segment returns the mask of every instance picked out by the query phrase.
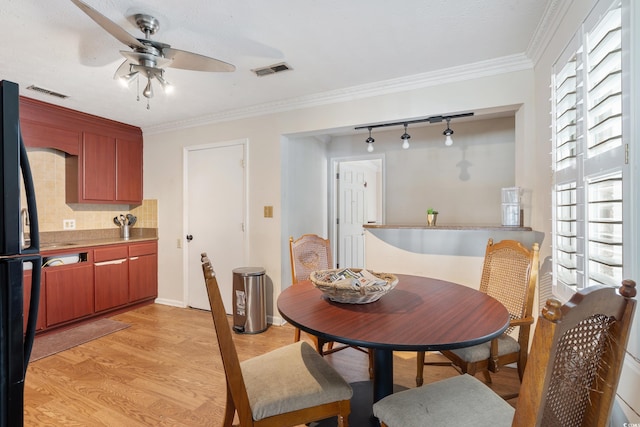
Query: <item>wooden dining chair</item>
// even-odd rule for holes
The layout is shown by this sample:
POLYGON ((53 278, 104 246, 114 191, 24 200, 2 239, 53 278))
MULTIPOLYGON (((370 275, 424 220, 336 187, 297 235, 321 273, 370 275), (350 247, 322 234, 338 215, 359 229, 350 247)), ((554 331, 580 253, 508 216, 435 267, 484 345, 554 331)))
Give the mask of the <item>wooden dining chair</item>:
POLYGON ((636 283, 625 279, 619 289, 597 285, 578 292, 564 305, 554 299, 548 300, 537 323, 530 356, 522 381, 519 398, 515 409, 475 377, 465 374, 390 395, 372 405, 374 414, 386 427, 411 427, 455 425, 528 427, 535 426, 603 426, 607 426, 614 401, 624 359, 635 307, 636 283))
MULTIPOLYGON (((333 269, 332 253, 331 255, 330 241, 315 234, 305 234, 296 240, 291 236, 289 239, 290 260, 292 280, 293 285, 305 280, 309 279, 311 272, 318 270, 333 269)), ((324 354, 324 344, 328 345, 329 349, 333 352, 333 342, 328 343, 316 336, 309 334, 319 353, 324 354)), ((300 341, 301 335, 300 329, 296 327, 294 330, 294 342, 300 341)), ((338 348, 335 351, 342 349, 338 348)))
MULTIPOLYGON (((301 281, 308 280, 312 272, 317 270, 332 269, 333 264, 330 241, 315 234, 305 234, 296 240, 291 236, 289 240, 290 257, 292 280, 293 286, 301 281)), ((362 352, 367 353, 369 358, 369 373, 370 379, 373 375, 373 354, 372 350, 364 349, 359 347, 344 345, 334 346, 334 342, 327 342, 316 336, 308 334, 314 343, 318 352, 323 355, 330 354, 350 347, 362 352), (326 343, 328 349, 323 349, 326 343)), ((301 332, 299 328, 294 328, 294 341, 298 342, 301 336, 301 332)))
POLYGON ((240 362, 237 354, 229 324, 214 271, 206 253, 201 253, 201 260, 213 321, 226 378, 226 403, 223 427, 231 427, 237 412, 241 427, 278 427, 295 426, 337 416, 338 427, 348 427, 348 420, 352 390, 349 384, 306 342, 298 342, 245 361, 240 362))
MULTIPOLYGON (((534 321, 532 314, 538 272, 539 256, 539 245, 535 243, 530 251, 519 242, 512 240, 505 240, 494 244, 493 239, 489 239, 486 249, 480 285, 480 291, 500 301, 508 309, 511 319, 508 329, 499 337, 488 342, 470 347, 440 352, 449 359, 451 364, 464 373, 474 375, 478 372, 483 372, 486 382, 491 383, 490 372, 498 372, 502 366, 513 363, 517 363, 518 373, 521 381, 526 365, 529 346, 530 328, 534 321)), ((418 352, 417 363, 416 386, 423 385, 423 372, 425 364, 444 364, 440 362, 425 362, 425 352, 418 352)))

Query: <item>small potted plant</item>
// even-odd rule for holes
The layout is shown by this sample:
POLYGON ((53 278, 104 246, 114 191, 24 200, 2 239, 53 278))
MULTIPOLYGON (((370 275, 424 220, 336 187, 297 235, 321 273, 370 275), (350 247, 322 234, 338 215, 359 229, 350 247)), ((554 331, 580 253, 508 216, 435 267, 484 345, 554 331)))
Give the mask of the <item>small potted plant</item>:
POLYGON ((438 211, 430 207, 427 211, 427 225, 430 226, 435 226, 436 224, 437 217, 438 213, 438 211))

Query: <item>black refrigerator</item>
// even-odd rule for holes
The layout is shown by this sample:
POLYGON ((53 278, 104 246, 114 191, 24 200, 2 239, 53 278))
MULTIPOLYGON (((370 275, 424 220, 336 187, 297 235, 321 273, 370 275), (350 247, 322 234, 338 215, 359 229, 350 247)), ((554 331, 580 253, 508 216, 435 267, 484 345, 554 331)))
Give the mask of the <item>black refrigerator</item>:
POLYGON ((25 146, 21 137, 19 117, 19 89, 17 84, 7 81, 0 81, 0 141, 3 147, 0 151, 1 175, 0 190, 2 198, 2 208, 0 212, 0 426, 22 426, 24 419, 23 411, 25 375, 35 334, 40 288, 40 281, 42 260, 39 250, 39 234, 34 187, 25 146), (27 313, 24 312, 25 303, 24 299, 23 269, 32 267, 31 295, 27 313), (24 316, 28 316, 26 331, 24 325, 24 316), (21 199, 27 200, 26 206, 21 206, 21 199), (20 197, 23 188, 25 198, 20 197), (26 226, 29 232, 27 239, 26 226))

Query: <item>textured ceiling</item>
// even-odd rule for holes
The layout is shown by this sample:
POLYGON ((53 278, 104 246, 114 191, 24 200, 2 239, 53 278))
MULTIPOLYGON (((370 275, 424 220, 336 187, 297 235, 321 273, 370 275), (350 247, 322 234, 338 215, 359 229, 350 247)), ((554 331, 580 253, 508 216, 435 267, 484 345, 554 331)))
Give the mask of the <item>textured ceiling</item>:
POLYGON ((22 95, 149 129, 242 111, 268 111, 270 107, 307 100, 328 93, 426 73, 467 64, 528 54, 548 2, 539 0, 401 0, 393 2, 386 0, 187 0, 84 0, 91 6, 136 37, 143 36, 128 18, 134 13, 147 12, 160 20, 160 30, 152 38, 178 48, 217 58, 235 65, 238 69, 232 73, 205 73, 168 68, 165 76, 175 87, 175 92, 167 96, 157 83, 147 111, 145 97, 136 102, 136 83, 126 89, 112 78, 123 58, 118 51, 130 49, 102 29, 69 0, 3 0, 0 12, 0 78, 20 83, 22 95), (259 78, 250 70, 281 62, 289 64, 293 70, 259 78), (63 100, 26 90, 30 84, 70 96, 63 100))

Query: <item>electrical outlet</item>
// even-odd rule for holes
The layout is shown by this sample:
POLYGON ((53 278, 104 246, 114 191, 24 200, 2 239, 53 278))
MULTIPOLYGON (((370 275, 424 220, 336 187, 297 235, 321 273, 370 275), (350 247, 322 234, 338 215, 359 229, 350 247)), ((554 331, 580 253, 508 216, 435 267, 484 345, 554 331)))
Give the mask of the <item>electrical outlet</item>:
POLYGON ((63 229, 66 230, 72 230, 76 228, 75 221, 74 219, 67 219, 63 220, 63 229))

